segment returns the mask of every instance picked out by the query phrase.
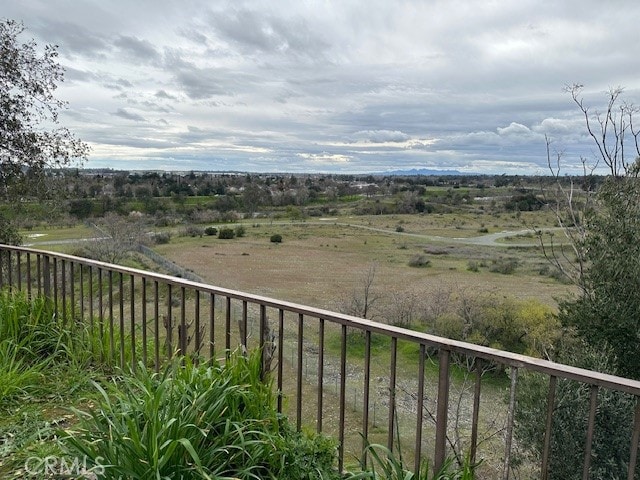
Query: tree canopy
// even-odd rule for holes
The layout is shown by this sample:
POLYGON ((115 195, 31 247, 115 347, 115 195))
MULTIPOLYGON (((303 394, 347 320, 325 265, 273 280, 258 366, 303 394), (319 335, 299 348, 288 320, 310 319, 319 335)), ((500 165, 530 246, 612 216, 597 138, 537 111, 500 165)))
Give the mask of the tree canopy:
POLYGON ((45 183, 29 181, 42 178, 47 169, 68 166, 76 159, 85 158, 88 151, 87 145, 78 139, 66 128, 59 126, 59 110, 66 108, 66 103, 56 98, 54 94, 58 84, 64 80, 64 70, 58 61, 57 45, 47 45, 41 48, 33 40, 23 41, 19 38, 25 29, 22 23, 5 19, 0 21, 0 195, 4 196, 5 200, 25 195, 43 195, 46 191, 45 183))

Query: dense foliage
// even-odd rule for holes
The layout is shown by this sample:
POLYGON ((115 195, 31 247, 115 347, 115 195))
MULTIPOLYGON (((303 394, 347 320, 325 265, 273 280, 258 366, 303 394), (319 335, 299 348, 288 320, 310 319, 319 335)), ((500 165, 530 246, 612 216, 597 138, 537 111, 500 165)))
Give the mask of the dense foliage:
POLYGON ((235 355, 225 362, 197 366, 187 358, 175 361, 158 375, 144 368, 118 378, 106 389, 96 384, 102 395, 99 404, 87 413, 78 412, 85 418, 80 428, 69 431, 64 441, 71 455, 86 456, 97 471, 102 471, 100 478, 156 479, 161 478, 202 479, 206 478, 273 479, 322 479, 341 478, 333 469, 336 452, 335 444, 327 438, 296 433, 285 418, 277 414, 271 384, 262 381, 260 355, 249 356, 235 355))
POLYGON ((640 328, 640 179, 633 177, 612 178, 603 185, 598 194, 599 204, 589 217, 584 251, 589 267, 582 279, 583 294, 575 300, 563 304, 560 317, 564 325, 571 327, 590 345, 604 351, 611 351, 615 358, 617 374, 640 380, 640 339, 638 335, 640 328))
MULTIPOLYGON (((12 20, 0 20, 0 197, 7 200, 46 195, 54 182, 45 181, 47 169, 64 167, 70 164, 73 159, 85 157, 88 147, 76 138, 65 128, 57 127, 59 110, 66 105, 54 97, 58 82, 63 81, 64 72, 57 59, 57 48, 46 44, 41 52, 34 41, 21 42, 20 38, 25 26, 12 20)), ((0 213, 0 242, 17 243, 18 238, 0 213)))
POLYGON ((53 96, 58 84, 63 81, 64 71, 57 59, 57 47, 46 44, 41 52, 34 41, 20 42, 19 37, 24 31, 24 25, 11 20, 2 20, 0 24, 0 97, 0 155, 1 161, 0 178, 1 194, 5 196, 11 192, 10 187, 22 188, 21 182, 36 175, 41 175, 46 168, 68 165, 74 158, 84 157, 88 147, 73 136, 67 129, 56 127, 59 111, 65 104, 53 96), (54 128, 45 128, 52 124, 54 128))
MULTIPOLYGON (((557 383, 555 405, 551 436, 550 469, 552 479, 577 480, 582 478, 590 395, 590 386, 561 378, 557 383)), ((601 388, 598 397, 598 405, 594 428, 593 453, 591 459, 591 478, 627 478, 627 469, 631 440, 635 399, 631 396, 601 388)), ((527 373, 519 383, 518 406, 516 413, 516 433, 525 452, 521 459, 534 458, 538 464, 542 455, 547 404, 549 381, 547 375, 527 373)), ((615 366, 612 362, 610 352, 596 349, 581 341, 572 341, 564 345, 558 361, 584 368, 607 373, 615 373, 615 366)))

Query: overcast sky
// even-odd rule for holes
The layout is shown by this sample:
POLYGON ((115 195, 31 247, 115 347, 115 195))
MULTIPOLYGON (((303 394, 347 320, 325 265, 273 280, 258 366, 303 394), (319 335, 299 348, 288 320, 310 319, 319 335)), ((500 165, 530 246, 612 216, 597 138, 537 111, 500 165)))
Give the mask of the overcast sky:
POLYGON ((220 170, 287 172, 372 172, 416 168, 456 170, 467 173, 547 174, 544 134, 553 140, 553 148, 563 151, 567 173, 580 156, 594 153, 578 109, 562 87, 581 82, 587 103, 602 110, 609 87, 624 86, 626 100, 640 104, 640 2, 616 0, 443 0, 336 0, 207 1, 193 0, 3 0, 0 16, 23 21, 30 36, 40 43, 59 44, 60 61, 66 69, 65 81, 57 95, 70 103, 60 120, 93 147, 87 166, 125 169, 220 170))

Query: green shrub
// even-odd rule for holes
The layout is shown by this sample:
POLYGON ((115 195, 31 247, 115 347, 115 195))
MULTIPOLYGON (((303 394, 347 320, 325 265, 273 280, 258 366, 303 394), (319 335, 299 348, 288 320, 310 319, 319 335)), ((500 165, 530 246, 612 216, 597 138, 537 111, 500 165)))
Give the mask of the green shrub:
POLYGON ((212 226, 209 226, 204 229, 204 234, 208 236, 215 236, 218 232, 217 228, 212 226))
POLYGON ((95 384, 101 395, 100 403, 87 412, 77 412, 83 419, 78 428, 64 432, 63 443, 71 456, 86 457, 88 463, 104 470, 104 479, 199 478, 267 478, 336 479, 341 478, 333 469, 336 451, 335 443, 321 436, 307 436, 295 432, 286 419, 277 413, 271 382, 261 380, 261 356, 256 352, 248 357, 235 353, 226 362, 195 366, 188 357, 177 359, 160 373, 152 373, 141 366, 135 373, 122 375, 106 388, 95 384))
POLYGON ((411 267, 421 268, 430 266, 431 262, 430 261, 426 256, 427 255, 420 254, 416 254, 409 260, 408 265, 411 267))
POLYGON ((501 259, 493 260, 489 270, 494 273, 498 273, 506 275, 509 275, 514 273, 519 264, 518 259, 514 258, 499 258, 501 259))
POLYGON ((235 236, 239 238, 242 237, 244 237, 246 233, 246 230, 244 226, 242 225, 240 225, 235 228, 235 236))
POLYGON ((204 231, 201 227, 194 225, 186 225, 182 232, 183 237, 184 236, 197 237, 201 237, 204 235, 204 231))
POLYGON ((221 239, 232 239, 235 237, 235 233, 233 229, 226 227, 222 228, 218 231, 218 238, 221 239))
POLYGON ((473 272, 479 272, 479 265, 477 261, 471 260, 467 262, 467 270, 473 272))
POLYGON ((270 242, 275 243, 281 243, 282 241, 282 235, 278 234, 272 234, 270 238, 270 242))
POLYGON ((159 232, 154 235, 154 240, 156 244, 167 244, 169 243, 171 238, 171 234, 168 232, 159 232))
POLYGON ((395 231, 400 233, 403 232, 404 232, 404 227, 400 226, 402 225, 397 225, 399 226, 396 226, 395 231))
MULTIPOLYGON (((554 416, 551 432, 550 469, 554 477, 569 480, 582 479, 586 426, 589 410, 590 385, 566 379, 559 379, 556 386, 554 416)), ((592 448, 590 478, 627 478, 628 457, 632 436, 635 399, 632 395, 601 388, 598 394, 598 404, 592 448)), ((546 418, 549 383, 549 376, 527 371, 518 382, 518 407, 516 411, 515 434, 523 448, 527 461, 539 462, 542 457, 545 423, 542 419, 546 418)), ((606 373, 615 373, 616 361, 610 350, 597 349, 578 341, 575 345, 562 345, 560 357, 554 360, 579 367, 606 373)), ((640 466, 636 466, 635 479, 640 473, 640 466)))

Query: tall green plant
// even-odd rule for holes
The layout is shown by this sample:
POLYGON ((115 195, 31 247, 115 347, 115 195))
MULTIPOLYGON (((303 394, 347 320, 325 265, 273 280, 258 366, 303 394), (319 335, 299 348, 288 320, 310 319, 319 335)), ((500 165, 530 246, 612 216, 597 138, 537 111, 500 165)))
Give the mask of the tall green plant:
POLYGON ((101 397, 98 407, 85 412, 77 412, 83 420, 79 428, 65 432, 64 444, 71 455, 85 456, 104 479, 211 478, 239 478, 243 479, 288 478, 293 464, 304 465, 306 473, 298 478, 319 479, 335 474, 330 468, 335 458, 335 448, 316 442, 306 442, 293 433, 286 420, 276 413, 271 385, 260 380, 261 362, 258 354, 247 357, 235 354, 224 363, 215 362, 210 365, 194 365, 189 358, 177 359, 160 373, 152 373, 142 365, 133 373, 124 374, 108 386, 96 385, 101 397), (311 451, 319 454, 304 457, 303 453, 311 451))
POLYGON ((21 353, 21 347, 7 341, 0 341, 0 406, 14 399, 15 397, 27 395, 37 391, 43 377, 44 371, 48 363, 46 359, 34 364, 27 362, 21 353))
POLYGON ((367 444, 362 456, 370 459, 370 466, 366 466, 362 463, 363 472, 347 476, 348 480, 474 480, 474 467, 467 458, 461 468, 456 468, 451 458, 447 459, 439 471, 433 471, 429 462, 425 460, 421 464, 420 470, 416 472, 409 469, 405 464, 401 456, 397 456, 385 446, 374 444, 367 444))

